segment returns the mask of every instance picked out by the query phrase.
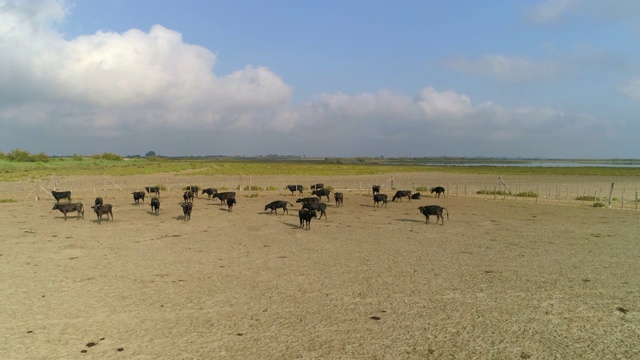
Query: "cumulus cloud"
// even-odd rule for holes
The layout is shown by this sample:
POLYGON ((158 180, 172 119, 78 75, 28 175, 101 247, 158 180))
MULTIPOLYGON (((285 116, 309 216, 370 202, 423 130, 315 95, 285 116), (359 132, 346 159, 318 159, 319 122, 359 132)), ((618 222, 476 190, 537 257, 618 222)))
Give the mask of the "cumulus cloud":
MULTIPOLYGON (((213 71, 216 60, 215 54, 206 48, 185 43, 180 33, 157 24, 148 31, 134 29, 121 33, 102 31, 68 40, 55 30, 54 24, 63 21, 68 12, 63 2, 51 0, 24 1, 0 0, 0 59, 3 65, 0 75, 0 94, 6 95, 4 107, 20 107, 23 103, 54 104, 55 108, 67 103, 69 107, 88 109, 95 115, 84 119, 97 127, 136 123, 142 125, 152 122, 179 127, 187 127, 203 122, 230 128, 259 128, 272 126, 261 113, 290 102, 292 90, 279 76, 265 67, 247 66, 224 76, 218 76, 213 71)), ((30 113, 28 109, 21 117, 10 117, 14 121, 33 122, 40 118, 36 113, 30 113)))

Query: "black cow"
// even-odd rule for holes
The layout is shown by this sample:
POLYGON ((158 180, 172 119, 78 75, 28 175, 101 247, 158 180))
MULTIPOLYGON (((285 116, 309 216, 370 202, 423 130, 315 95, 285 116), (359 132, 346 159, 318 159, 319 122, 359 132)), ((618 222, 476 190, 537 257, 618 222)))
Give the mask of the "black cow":
POLYGON ((307 197, 303 198, 298 198, 296 201, 296 203, 302 203, 317 202, 315 203, 320 202, 320 199, 318 197, 307 197))
POLYGON ((421 198, 421 194, 420 192, 416 192, 411 195, 411 199, 412 199, 416 200, 421 198))
POLYGON ((446 198, 445 189, 445 188, 441 186, 436 186, 438 187, 432 187, 431 190, 432 195, 435 191, 436 195, 436 197, 439 198, 441 194, 445 195, 446 198))
POLYGON ((319 198, 323 198, 321 197, 326 196, 328 202, 330 199, 329 194, 330 196, 331 191, 327 189, 322 188, 322 189, 315 190, 310 194, 318 196, 319 198))
POLYGON ((381 189, 381 186, 379 185, 373 185, 372 188, 372 192, 375 196, 375 194, 379 194, 381 189))
POLYGON ((69 203, 71 203, 71 191, 58 191, 52 190, 51 193, 57 203, 58 202, 62 199, 63 199, 67 198, 69 203))
POLYGON ((139 204, 139 200, 143 200, 142 201, 144 205, 145 193, 144 191, 138 191, 132 193, 134 201, 137 204, 139 204))
POLYGON ((444 222, 443 211, 446 211, 447 215, 447 219, 449 219, 448 211, 446 208, 435 205, 429 205, 427 206, 422 206, 418 207, 418 208, 422 214, 426 217, 426 222, 428 225, 429 221, 429 215, 433 215, 437 216, 436 223, 437 224, 439 219, 443 219, 441 225, 444 225, 444 222))
POLYGON ((81 203, 72 203, 62 204, 58 202, 56 202, 53 207, 52 210, 57 210, 61 211, 64 215, 65 222, 67 219, 67 213, 75 211, 77 211, 78 215, 78 219, 80 219, 80 217, 84 218, 84 211, 83 204, 81 203))
POLYGON ((287 201, 278 200, 270 203, 266 205, 264 210, 271 209, 271 213, 275 212, 277 215, 277 209, 282 207, 283 211, 283 216, 285 212, 288 214, 287 204, 288 205, 294 206, 293 205, 287 201))
POLYGON ((157 196, 159 197, 160 195, 160 187, 158 186, 147 186, 149 187, 145 187, 146 192, 150 194, 153 193, 157 196))
POLYGON ((100 197, 96 197, 94 201, 94 205, 99 206, 97 205, 102 205, 103 203, 103 199, 100 197))
POLYGON ((336 207, 343 206, 344 194, 340 192, 336 192, 335 194, 334 192, 334 198, 336 203, 336 207))
POLYGON ((412 192, 409 190, 400 190, 396 192, 392 199, 392 201, 396 201, 399 198, 401 202, 403 197, 407 197, 411 202, 411 198, 412 192))
POLYGON ((322 183, 316 183, 318 184, 311 185, 310 188, 312 190, 317 190, 322 189, 324 188, 324 184, 322 183))
POLYGON ((236 199, 234 198, 230 198, 226 200, 226 203, 228 207, 228 211, 231 212, 234 205, 236 205, 236 199))
POLYGON ((156 197, 152 197, 150 202, 151 210, 155 216, 159 215, 160 203, 159 199, 156 197))
POLYGON ((301 185, 287 185, 288 190, 292 192, 292 195, 294 195, 295 191, 299 191, 298 192, 299 195, 303 195, 303 186, 301 185))
POLYGON ((311 203, 304 203, 302 207, 304 209, 312 210, 315 212, 319 211, 320 213, 319 219, 321 219, 324 214, 325 219, 327 219, 326 210, 326 205, 325 203, 317 202, 313 202, 311 203))
POLYGON ((190 190, 186 191, 185 191, 183 195, 184 202, 190 202, 192 203, 194 199, 194 192, 190 190))
POLYGON ((199 190, 200 192, 200 187, 198 186, 190 185, 183 189, 184 190, 188 191, 192 191, 193 192, 195 197, 198 198, 199 190))
POLYGON ((193 203, 187 202, 183 203, 180 203, 181 206, 183 210, 184 220, 186 221, 190 220, 190 218, 192 211, 193 207, 193 203))
POLYGON ((385 194, 376 194, 374 195, 373 196, 374 206, 378 207, 380 205, 377 203, 382 203, 386 208, 387 204, 387 195, 385 194))
POLYGON ((98 223, 101 223, 101 219, 103 215, 107 214, 107 221, 109 221, 109 215, 111 215, 111 221, 113 221, 113 217, 112 210, 113 206, 110 204, 103 204, 99 205, 96 205, 92 206, 96 214, 98 219, 98 223))
POLYGON ((209 199, 210 197, 218 193, 217 190, 218 189, 212 188, 202 189, 202 194, 207 194, 209 199))
POLYGON ((221 204, 225 202, 226 202, 226 200, 231 198, 235 198, 236 193, 234 192, 221 192, 223 193, 219 193, 212 195, 212 196, 219 199, 221 202, 221 204))
POLYGON ((312 219, 316 217, 316 212, 313 210, 311 210, 304 208, 300 210, 299 209, 300 228, 305 228, 306 230, 310 230, 310 223, 312 219))

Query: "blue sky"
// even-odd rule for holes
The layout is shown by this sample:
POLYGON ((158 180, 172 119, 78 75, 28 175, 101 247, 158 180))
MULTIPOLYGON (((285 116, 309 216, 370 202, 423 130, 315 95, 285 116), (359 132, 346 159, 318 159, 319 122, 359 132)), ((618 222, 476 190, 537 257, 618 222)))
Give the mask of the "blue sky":
POLYGON ((634 0, 458 1, 287 1, 29 0, 0 0, 0 152, 17 148, 56 155, 103 153, 143 154, 151 150, 164 155, 264 155, 268 154, 321 156, 483 156, 581 158, 638 158, 640 151, 640 45, 640 2, 634 0))

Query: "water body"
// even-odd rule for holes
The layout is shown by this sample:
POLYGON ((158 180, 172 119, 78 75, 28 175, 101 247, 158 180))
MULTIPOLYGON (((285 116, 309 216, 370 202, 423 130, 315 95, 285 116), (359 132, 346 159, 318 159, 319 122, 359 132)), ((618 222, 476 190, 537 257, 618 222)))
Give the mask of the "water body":
POLYGON ((610 163, 596 163, 574 162, 560 162, 542 161, 540 162, 524 162, 516 163, 502 162, 488 163, 466 163, 462 162, 458 163, 428 163, 423 165, 432 166, 490 166, 513 167, 602 167, 625 168, 640 168, 640 164, 610 163))

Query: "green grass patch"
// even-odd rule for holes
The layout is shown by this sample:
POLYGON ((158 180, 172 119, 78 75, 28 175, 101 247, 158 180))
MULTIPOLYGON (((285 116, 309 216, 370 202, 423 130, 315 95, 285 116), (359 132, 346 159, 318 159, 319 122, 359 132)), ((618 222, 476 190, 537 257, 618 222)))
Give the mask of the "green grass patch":
POLYGON ((430 190, 430 188, 423 186, 418 186, 417 188, 416 186, 416 191, 419 192, 429 192, 430 190))
MULTIPOLYGON (((409 172, 420 173, 438 172, 443 173, 474 174, 488 174, 500 176, 520 175, 631 176, 640 176, 640 167, 631 168, 599 167, 520 167, 498 166, 431 166, 413 162, 393 161, 387 160, 383 163, 357 162, 329 162, 313 160, 286 161, 268 160, 239 160, 223 158, 207 159, 173 159, 158 157, 119 159, 115 154, 106 153, 87 157, 75 154, 69 157, 49 157, 48 161, 22 162, 9 160, 5 157, 0 159, 0 181, 9 181, 32 180, 57 176, 83 175, 94 176, 108 175, 112 176, 147 175, 162 173, 171 173, 182 176, 211 175, 242 175, 251 176, 286 175, 335 176, 392 174, 409 172)), ((421 187, 416 191, 429 191, 428 187, 421 187)))
POLYGON ((605 204, 601 202, 594 202, 593 207, 605 207, 605 204))
POLYGON ((0 199, 0 203, 13 203, 17 202, 17 200, 9 198, 4 198, 6 199, 0 199))

